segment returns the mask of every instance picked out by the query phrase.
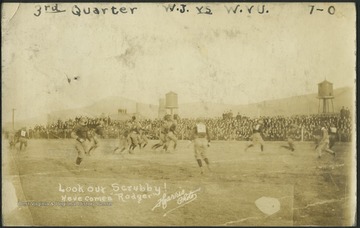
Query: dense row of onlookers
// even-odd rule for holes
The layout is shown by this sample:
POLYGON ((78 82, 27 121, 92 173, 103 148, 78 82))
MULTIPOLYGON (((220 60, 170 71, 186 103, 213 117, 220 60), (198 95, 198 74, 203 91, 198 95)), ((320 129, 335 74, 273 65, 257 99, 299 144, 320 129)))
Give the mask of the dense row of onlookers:
MULTIPOLYGON (((218 118, 208 118, 204 120, 210 132, 212 140, 248 140, 252 134, 252 130, 258 119, 262 119, 264 127, 263 134, 264 140, 273 141, 281 141, 286 139, 286 135, 290 125, 295 124, 299 127, 295 135, 297 140, 309 141, 314 139, 314 135, 317 135, 321 126, 334 127, 337 129, 336 135, 339 141, 347 142, 351 141, 352 131, 351 116, 340 114, 316 115, 302 115, 287 117, 282 116, 268 117, 264 116, 257 119, 239 115, 234 116, 230 115, 224 115, 218 118)), ((81 117, 64 121, 60 120, 56 122, 45 125, 36 125, 35 127, 27 129, 30 138, 44 138, 48 139, 67 138, 71 138, 71 131, 77 124, 81 117)), ((97 127, 102 121, 103 127, 104 138, 116 138, 123 134, 129 121, 125 121, 113 120, 108 117, 103 118, 87 118, 87 124, 89 128, 97 127)), ((158 119, 151 120, 146 119, 139 121, 146 133, 149 139, 158 139, 160 126, 162 125, 162 120, 158 119)), ((177 127, 177 135, 179 139, 190 139, 191 135, 196 119, 179 119, 177 127)))

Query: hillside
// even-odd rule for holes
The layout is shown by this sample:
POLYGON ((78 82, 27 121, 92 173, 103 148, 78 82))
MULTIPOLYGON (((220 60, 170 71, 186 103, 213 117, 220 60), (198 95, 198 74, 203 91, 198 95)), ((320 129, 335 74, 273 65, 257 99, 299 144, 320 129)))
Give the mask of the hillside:
MULTIPOLYGON (((240 113, 241 115, 254 116, 267 115, 265 116, 286 115, 309 114, 314 114, 318 113, 319 103, 316 93, 312 94, 286 98, 273 100, 269 100, 257 103, 246 105, 232 105, 209 103, 199 103, 183 104, 178 114, 183 117, 195 117, 199 115, 212 117, 215 116, 221 116, 223 112, 231 110, 235 114, 240 113)), ((352 107, 355 105, 354 92, 352 88, 348 87, 345 87, 334 90, 335 99, 333 100, 334 112, 339 112, 342 106, 348 107, 352 107)))
MULTIPOLYGON (((265 116, 283 115, 310 114, 318 114, 319 101, 316 93, 305 95, 273 100, 269 100, 257 103, 246 105, 234 105, 210 103, 193 103, 181 104, 181 96, 179 96, 180 102, 180 107, 178 111, 181 118, 195 118, 199 116, 208 117, 218 117, 222 115, 224 111, 232 111, 235 116, 238 112, 242 115, 252 116, 267 115, 265 116)), ((32 126, 36 124, 51 122, 60 119, 64 120, 78 116, 87 116, 92 117, 105 116, 109 116, 114 119, 126 119, 134 113, 138 112, 140 117, 153 119, 158 117, 158 105, 136 103, 135 101, 119 97, 108 97, 108 98, 100 100, 91 105, 80 108, 74 109, 61 110, 30 119, 16 122, 16 128, 23 126, 32 126), (127 115, 118 115, 118 109, 127 109, 127 115)), ((335 99, 333 101, 335 112, 339 112, 342 106, 349 107, 355 107, 355 98, 353 89, 349 87, 345 87, 334 90, 335 99)), ((3 123, 3 127, 7 129, 12 127, 10 122, 3 123)))

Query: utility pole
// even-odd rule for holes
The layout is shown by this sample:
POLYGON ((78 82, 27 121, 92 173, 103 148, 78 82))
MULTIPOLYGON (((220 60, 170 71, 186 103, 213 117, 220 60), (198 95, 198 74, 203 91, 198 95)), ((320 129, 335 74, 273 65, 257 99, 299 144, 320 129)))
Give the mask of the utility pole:
POLYGON ((16 109, 13 108, 12 111, 12 130, 14 131, 15 130, 14 125, 14 114, 16 109))

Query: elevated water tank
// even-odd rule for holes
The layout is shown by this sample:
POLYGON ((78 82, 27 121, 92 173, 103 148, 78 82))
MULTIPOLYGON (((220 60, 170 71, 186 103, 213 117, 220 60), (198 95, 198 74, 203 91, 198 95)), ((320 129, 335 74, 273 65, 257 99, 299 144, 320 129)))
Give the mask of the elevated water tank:
POLYGON ((171 91, 165 95, 166 101, 166 108, 169 109, 177 109, 178 107, 178 98, 177 94, 171 91))
POLYGON ((333 91, 333 84, 330 82, 326 80, 322 81, 324 82, 318 83, 318 98, 332 98, 334 96, 333 91))

